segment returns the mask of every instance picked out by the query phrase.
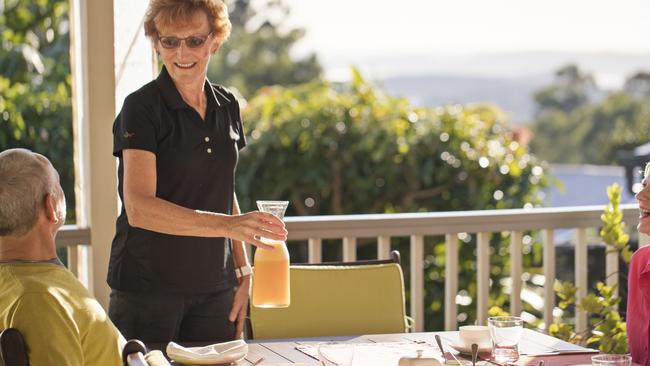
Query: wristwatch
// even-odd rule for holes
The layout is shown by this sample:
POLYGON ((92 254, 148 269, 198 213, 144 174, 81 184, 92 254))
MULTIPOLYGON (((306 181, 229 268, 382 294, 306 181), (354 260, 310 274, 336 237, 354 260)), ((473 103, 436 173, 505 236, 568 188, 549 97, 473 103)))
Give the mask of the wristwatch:
POLYGON ((252 270, 251 266, 247 264, 247 265, 240 267, 239 267, 235 269, 236 277, 238 279, 242 277, 247 276, 252 274, 252 270))

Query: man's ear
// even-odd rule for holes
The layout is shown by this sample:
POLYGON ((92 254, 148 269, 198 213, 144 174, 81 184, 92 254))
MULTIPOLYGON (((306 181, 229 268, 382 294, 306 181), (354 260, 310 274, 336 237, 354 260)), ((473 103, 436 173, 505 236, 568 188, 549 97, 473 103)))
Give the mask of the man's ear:
POLYGON ((51 222, 56 224, 59 223, 59 219, 57 215, 56 208, 56 200, 55 196, 51 193, 48 193, 45 198, 44 206, 45 214, 46 218, 51 222))

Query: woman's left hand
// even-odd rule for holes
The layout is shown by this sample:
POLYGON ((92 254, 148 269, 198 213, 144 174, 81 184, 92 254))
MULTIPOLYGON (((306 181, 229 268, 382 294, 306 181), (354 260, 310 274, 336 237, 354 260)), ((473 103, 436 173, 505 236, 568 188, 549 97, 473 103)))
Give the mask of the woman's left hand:
POLYGON ((235 339, 241 339, 243 328, 245 323, 247 307, 249 299, 249 293, 251 277, 250 275, 241 278, 241 282, 235 292, 232 309, 229 315, 229 321, 235 322, 235 339))

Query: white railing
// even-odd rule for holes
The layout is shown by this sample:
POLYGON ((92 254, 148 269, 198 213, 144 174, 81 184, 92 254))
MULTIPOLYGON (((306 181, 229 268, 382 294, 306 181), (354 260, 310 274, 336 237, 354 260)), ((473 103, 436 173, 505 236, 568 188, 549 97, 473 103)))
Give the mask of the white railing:
MULTIPOLYGON (((450 330, 457 328, 458 259, 459 235, 477 234, 477 293, 476 306, 478 324, 485 324, 487 318, 490 270, 489 241, 494 233, 510 232, 510 274, 512 279, 522 279, 522 240, 524 231, 541 230, 543 241, 544 306, 543 317, 546 327, 552 322, 555 299, 553 284, 556 277, 554 229, 576 229, 575 248, 575 283, 578 288, 577 298, 585 297, 587 290, 587 228, 599 228, 603 224, 600 219, 604 206, 584 206, 578 207, 522 209, 392 214, 305 216, 285 218, 290 241, 301 240, 308 242, 308 261, 312 263, 322 262, 322 239, 342 239, 343 261, 356 261, 357 238, 376 238, 378 258, 389 258, 391 237, 410 237, 410 283, 411 303, 410 314, 415 320, 414 331, 424 331, 424 280, 423 265, 425 236, 444 235, 446 240, 445 281, 445 329, 450 330)), ((86 245, 90 244, 90 230, 67 226, 57 235, 57 246, 68 246, 68 266, 81 278, 88 278, 88 273, 86 245)), ((513 281, 511 286, 510 313, 521 314, 522 304, 521 296, 522 280, 513 281)), ((629 230, 634 230, 638 222, 638 205, 621 205, 629 230)), ((606 273, 613 273, 618 271, 618 261, 615 254, 607 253, 606 273)), ((576 317, 576 331, 584 330, 587 325, 586 314, 578 310, 576 317)), ((617 283, 617 276, 607 276, 608 284, 617 283)))
MULTIPOLYGON (((343 239, 343 261, 356 261, 356 238, 377 238, 378 258, 388 258, 391 237, 410 237, 410 285, 411 301, 410 314, 415 320, 415 331, 424 331, 424 275, 423 271, 424 237, 431 235, 445 235, 446 250, 445 287, 445 329, 450 330, 457 328, 458 258, 458 246, 459 234, 477 234, 477 296, 476 303, 478 324, 485 324, 487 319, 490 271, 489 254, 489 240, 494 233, 510 232, 510 272, 512 279, 522 279, 522 232, 541 229, 543 241, 544 306, 543 317, 546 327, 552 322, 555 299, 553 284, 556 277, 554 229, 576 229, 575 248, 575 283, 578 288, 577 298, 587 295, 587 229, 601 227, 601 216, 604 206, 583 206, 578 207, 521 209, 424 213, 315 216, 285 218, 289 234, 289 240, 308 240, 308 257, 310 262, 320 262, 323 239, 343 239)), ((520 314, 522 307, 521 298, 522 280, 512 281, 510 310, 514 314, 520 314)), ((638 206, 630 204, 621 206, 629 229, 634 230, 638 222, 638 206)), ((618 261, 615 253, 607 253, 606 274, 618 272, 618 261)), ((579 311, 576 315, 576 327, 578 331, 586 329, 587 324, 586 313, 579 311)), ((608 285, 618 282, 617 276, 607 276, 608 285)))
POLYGON ((89 289, 89 281, 92 269, 89 264, 89 248, 91 241, 90 228, 83 228, 73 225, 64 225, 57 234, 56 239, 56 246, 67 248, 67 266, 84 285, 89 289))

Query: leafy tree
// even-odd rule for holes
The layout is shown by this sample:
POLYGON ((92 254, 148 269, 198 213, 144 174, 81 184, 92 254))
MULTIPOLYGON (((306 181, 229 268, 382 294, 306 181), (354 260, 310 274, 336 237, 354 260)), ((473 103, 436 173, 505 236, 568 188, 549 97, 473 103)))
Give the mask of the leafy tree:
POLYGON ((252 4, 252 0, 235 0, 229 2, 230 19, 233 26, 230 38, 221 48, 210 63, 208 74, 211 79, 225 85, 234 87, 247 97, 262 86, 273 85, 290 85, 304 83, 321 77, 322 70, 316 56, 312 54, 303 59, 297 60, 291 57, 290 52, 293 45, 303 37, 305 33, 303 29, 294 28, 287 31, 283 31, 290 10, 283 0, 267 0, 262 9, 256 9, 252 4))
POLYGON ((593 78, 590 74, 584 73, 575 65, 571 64, 558 69, 555 73, 555 79, 553 84, 535 93, 534 98, 538 106, 538 111, 542 112, 549 109, 558 109, 566 113, 568 113, 588 103, 590 98, 597 89, 596 84, 593 78))
POLYGON ((640 72, 628 78, 622 91, 612 92, 598 100, 589 97, 593 82, 590 76, 573 67, 557 71, 565 76, 535 95, 538 106, 538 111, 533 128, 535 137, 531 143, 531 150, 540 157, 552 162, 571 163, 616 164, 617 150, 630 149, 650 140, 650 101, 648 73, 640 72))
POLYGON ((637 97, 650 98, 650 72, 646 72, 640 71, 632 76, 626 80, 624 87, 624 92, 629 95, 637 97))
POLYGON ((62 185, 69 203, 68 219, 74 220, 74 173, 72 157, 72 132, 71 85, 69 53, 68 1, 43 1, 14 0, 3 2, 4 10, 0 15, 1 46, 0 51, 0 98, 0 150, 16 147, 28 148, 48 156, 60 174, 62 185))
MULTIPOLYGON (((239 165, 237 187, 243 209, 253 209, 254 199, 290 199, 288 215, 306 215, 464 210, 522 207, 525 203, 535 204, 539 202, 537 192, 546 185, 543 166, 519 144, 514 141, 500 109, 490 106, 463 107, 459 105, 430 109, 413 106, 407 100, 386 95, 364 80, 354 69, 351 85, 333 87, 328 83, 317 81, 294 87, 270 87, 261 89, 256 97, 250 100, 244 116, 250 136, 249 145, 242 153, 239 165)), ((444 272, 444 245, 439 238, 428 238, 425 264, 427 316, 429 329, 441 329, 442 293, 444 272)), ((461 246, 460 265, 462 276, 460 284, 472 297, 476 289, 473 281, 475 246, 469 241, 461 246)), ((494 242, 495 252, 492 256, 494 284, 507 274, 500 270, 505 260, 500 255, 500 239, 497 235, 494 242)), ((493 286, 494 301, 503 304, 500 288, 493 286)), ((407 243, 399 248, 405 256, 409 248, 407 243)), ((466 308, 470 318, 474 310, 466 308)))

